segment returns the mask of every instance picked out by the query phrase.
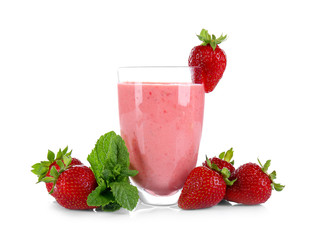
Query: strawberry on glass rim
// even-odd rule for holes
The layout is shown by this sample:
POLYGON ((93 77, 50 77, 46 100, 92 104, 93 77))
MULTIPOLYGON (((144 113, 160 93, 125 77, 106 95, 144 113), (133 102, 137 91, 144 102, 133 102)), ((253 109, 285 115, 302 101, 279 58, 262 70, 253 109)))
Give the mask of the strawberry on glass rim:
POLYGON ((201 34, 196 36, 202 41, 202 44, 194 47, 191 51, 188 61, 188 66, 196 66, 201 68, 195 69, 193 77, 193 82, 198 83, 203 83, 206 93, 212 92, 222 77, 225 70, 227 61, 225 53, 218 45, 227 39, 227 35, 223 36, 223 33, 218 39, 214 34, 210 35, 206 29, 202 29, 200 33, 201 34))

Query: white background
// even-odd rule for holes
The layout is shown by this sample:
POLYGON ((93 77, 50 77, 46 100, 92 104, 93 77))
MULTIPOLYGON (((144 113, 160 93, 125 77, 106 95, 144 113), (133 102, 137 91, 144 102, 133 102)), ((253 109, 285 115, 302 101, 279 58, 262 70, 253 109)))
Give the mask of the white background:
POLYGON ((1 235, 11 239, 19 237, 53 239, 69 237, 95 239, 121 238, 150 239, 181 237, 203 237, 207 239, 211 237, 250 239, 293 237, 300 239, 309 234, 310 220, 303 217, 311 215, 310 175, 311 171, 311 79, 311 8, 308 1, 187 1, 87 1, 3 0, 0 4, 0 39, 1 175, 1 235), (150 208, 139 204, 134 212, 122 210, 113 213, 84 211, 71 211, 60 207, 46 191, 44 184, 35 184, 36 176, 31 173, 31 165, 45 159, 48 148, 55 151, 68 145, 74 155, 87 165, 86 159, 99 136, 111 130, 119 132, 116 83, 117 79, 116 69, 121 66, 154 66, 186 65, 191 48, 200 43, 196 36, 203 27, 217 35, 228 34, 228 40, 219 46, 227 53, 228 63, 224 76, 214 92, 206 95, 205 118, 198 164, 204 160, 205 154, 212 156, 233 147, 236 167, 246 162, 256 162, 257 156, 263 161, 272 159, 271 170, 277 170, 277 181, 286 185, 284 191, 274 193, 267 203, 257 206, 219 205, 205 210, 183 211, 176 207, 168 208, 150 208))

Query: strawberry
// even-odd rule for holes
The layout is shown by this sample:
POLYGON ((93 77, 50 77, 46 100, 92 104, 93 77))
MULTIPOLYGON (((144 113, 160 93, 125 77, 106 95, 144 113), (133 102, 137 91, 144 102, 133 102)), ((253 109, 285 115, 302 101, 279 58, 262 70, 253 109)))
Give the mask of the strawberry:
POLYGON ((218 39, 213 35, 211 36, 206 29, 202 29, 201 34, 196 36, 204 43, 200 45, 194 47, 191 51, 188 61, 188 66, 196 66, 201 68, 199 69, 195 68, 193 76, 193 81, 196 83, 204 83, 205 93, 212 92, 222 77, 225 70, 227 61, 225 53, 218 45, 226 39, 227 35, 223 36, 222 34, 218 39))
MULTIPOLYGON (((52 177, 50 173, 52 167, 54 166, 58 172, 60 170, 60 166, 58 165, 56 160, 54 160, 54 161, 49 167, 49 169, 46 175, 46 177, 52 177)), ((72 158, 71 164, 68 166, 83 165, 80 160, 76 159, 77 158, 72 158)), ((46 183, 46 187, 48 192, 50 192, 52 190, 53 184, 54 183, 46 183)), ((64 160, 63 159, 59 159, 63 162, 64 164, 64 160)), ((53 196, 53 192, 51 195, 53 196)))
POLYGON ((234 160, 231 161, 234 152, 232 147, 231 149, 230 148, 227 152, 223 152, 218 156, 220 157, 207 158, 207 155, 206 157, 206 161, 202 163, 203 166, 208 167, 209 167, 207 161, 209 160, 213 166, 214 163, 218 168, 219 169, 227 168, 230 172, 231 176, 234 173, 235 169, 233 165, 234 164, 234 160))
POLYGON ((69 168, 60 174, 56 180, 53 195, 58 203, 62 206, 68 209, 91 209, 96 208, 92 206, 88 206, 87 202, 87 198, 90 193, 97 187, 97 183, 93 173, 89 167, 81 165, 76 165, 69 168))
POLYGON ((77 159, 70 156, 71 152, 66 153, 68 149, 67 147, 63 150, 59 150, 56 157, 54 153, 49 150, 47 157, 49 161, 42 161, 32 166, 32 172, 38 176, 38 182, 46 182, 46 187, 49 192, 61 206, 71 209, 90 209, 95 207, 87 206, 87 196, 98 186, 94 175, 91 169, 85 166, 77 159))
POLYGON ((226 184, 221 175, 218 173, 206 167, 201 166, 193 169, 187 178, 178 201, 178 206, 183 209, 187 210, 190 209, 194 209, 207 208, 215 205, 219 203, 223 198, 225 194, 226 190, 226 184))
POLYGON ((254 163, 247 163, 243 165, 236 169, 230 179, 237 179, 232 186, 228 186, 226 191, 225 200, 231 201, 248 205, 253 205, 260 204, 266 202, 270 198, 272 190, 281 191, 284 187, 283 185, 275 183, 273 180, 276 178, 276 172, 274 171, 270 174, 267 173, 271 161, 269 159, 263 166, 258 158, 259 165, 254 163))
MULTIPOLYGON (((52 177, 50 173, 52 167, 55 167, 58 172, 60 169, 60 167, 57 163, 58 161, 62 161, 64 165, 64 161, 63 159, 64 157, 68 157, 70 156, 72 151, 68 152, 68 147, 67 147, 62 150, 60 148, 56 156, 55 155, 52 151, 48 150, 48 154, 47 155, 48 161, 42 161, 32 166, 34 169, 31 171, 34 173, 38 176, 38 182, 39 182, 45 177, 52 177)), ((77 158, 72 158, 70 165, 70 166, 77 165, 83 165, 80 160, 76 159, 77 158)), ((48 192, 50 192, 53 186, 53 183, 46 183, 46 187, 48 192)))

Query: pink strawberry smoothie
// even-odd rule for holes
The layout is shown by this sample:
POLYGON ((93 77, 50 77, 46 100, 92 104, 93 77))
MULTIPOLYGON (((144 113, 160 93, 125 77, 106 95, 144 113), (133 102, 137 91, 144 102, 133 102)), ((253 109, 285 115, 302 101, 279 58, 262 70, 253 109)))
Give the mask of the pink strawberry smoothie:
POLYGON ((134 183, 148 192, 154 195, 170 195, 175 193, 182 188, 187 176, 196 165, 201 135, 203 119, 205 90, 202 84, 184 83, 118 83, 119 109, 121 135, 125 142, 129 152, 130 160, 130 168, 140 171, 133 179, 134 183))

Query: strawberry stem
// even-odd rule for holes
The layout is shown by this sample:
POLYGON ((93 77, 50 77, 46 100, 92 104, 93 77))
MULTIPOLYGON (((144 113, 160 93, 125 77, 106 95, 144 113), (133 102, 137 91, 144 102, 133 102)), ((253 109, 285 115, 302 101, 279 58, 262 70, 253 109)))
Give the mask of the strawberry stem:
POLYGON ((212 163, 207 157, 207 155, 206 158, 207 166, 211 169, 215 171, 220 174, 223 178, 226 184, 226 185, 230 186, 234 185, 232 184, 238 179, 235 179, 231 181, 230 182, 229 178, 231 174, 229 170, 225 167, 224 166, 221 170, 215 163, 212 163))
POLYGON ((273 182, 275 181, 273 180, 276 179, 276 173, 275 169, 272 173, 268 174, 267 172, 269 167, 271 163, 271 160, 267 160, 265 164, 263 166, 262 164, 259 159, 259 158, 257 159, 259 164, 260 165, 263 172, 268 175, 268 176, 271 181, 271 185, 272 189, 278 191, 282 191, 285 186, 286 185, 282 185, 278 183, 273 182))
POLYGON ((219 158, 228 162, 232 164, 233 166, 234 164, 234 160, 231 161, 231 160, 233 156, 233 152, 234 154, 233 148, 230 148, 227 152, 223 152, 219 154, 219 158))
POLYGON ((69 168, 69 166, 72 160, 71 155, 72 151, 68 152, 68 146, 63 149, 62 151, 60 148, 56 155, 50 150, 48 150, 48 152, 47 157, 48 161, 42 161, 33 165, 31 170, 34 174, 38 176, 38 182, 36 183, 42 182, 49 183, 53 183, 52 191, 51 189, 50 193, 53 193, 54 187, 57 180, 60 174, 69 168), (55 167, 55 166, 51 167, 50 173, 51 177, 46 176, 49 170, 50 165, 55 162, 56 162, 60 169, 58 172, 55 167), (63 159, 64 163, 62 161, 63 159))
POLYGON ((202 29, 200 33, 201 34, 196 36, 203 42, 201 45, 206 46, 206 45, 210 45, 213 49, 214 50, 215 50, 217 45, 221 43, 227 39, 227 35, 223 36, 223 34, 218 38, 216 38, 216 36, 212 34, 211 36, 206 29, 202 29))

